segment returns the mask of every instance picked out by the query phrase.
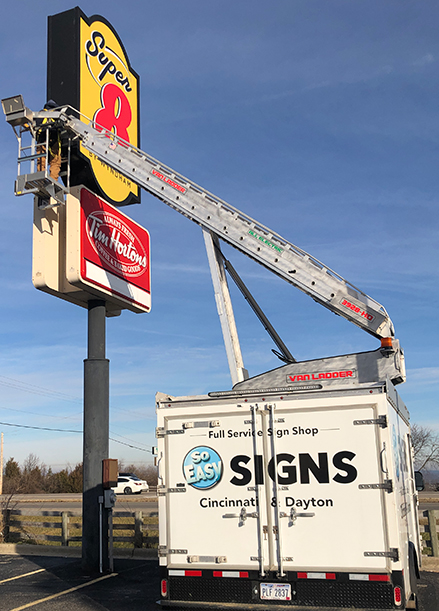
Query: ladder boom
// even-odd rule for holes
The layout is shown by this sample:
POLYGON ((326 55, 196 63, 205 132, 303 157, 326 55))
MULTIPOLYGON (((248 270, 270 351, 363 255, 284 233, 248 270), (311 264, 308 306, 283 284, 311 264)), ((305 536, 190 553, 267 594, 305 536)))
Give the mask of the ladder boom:
POLYGON ((144 152, 104 131, 100 131, 76 118, 69 117, 65 126, 79 136, 85 148, 153 195, 200 226, 216 234, 223 240, 296 287, 333 312, 344 317, 378 338, 394 336, 393 325, 384 307, 315 258, 270 229, 144 152))
MULTIPOLYGON (((52 117, 64 129, 73 134, 73 139, 80 139, 82 144, 87 150, 178 212, 237 249, 299 289, 334 313, 340 315, 377 338, 394 337, 393 325, 384 307, 314 257, 262 224, 139 149, 126 142, 113 133, 95 124, 70 107, 64 107, 56 111, 43 113, 46 118, 52 117)), ((16 113, 7 118, 13 127, 20 121, 32 125, 32 116, 39 117, 40 113, 33 113, 24 106, 23 119, 18 118, 16 113)), ((30 184, 32 175, 21 177, 25 187, 30 184)), ((29 192, 24 189, 16 194, 29 192)))

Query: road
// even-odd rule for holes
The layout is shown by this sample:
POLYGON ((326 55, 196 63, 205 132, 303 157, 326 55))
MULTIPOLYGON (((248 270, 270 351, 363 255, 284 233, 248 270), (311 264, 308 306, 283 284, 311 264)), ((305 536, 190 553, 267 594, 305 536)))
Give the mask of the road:
MULTIPOLYGON (((82 510, 82 494, 17 494, 10 499, 8 504, 9 508, 24 510, 29 509, 40 511, 69 511, 75 514, 81 514, 82 510)), ((157 498, 155 494, 150 492, 139 495, 117 495, 117 499, 115 507, 115 511, 125 511, 129 512, 142 511, 146 513, 157 512, 157 498)), ((0 495, 0 507, 5 505, 8 501, 7 495, 0 495)))
MULTIPOLYGON (((10 502, 10 507, 17 509, 32 509, 44 511, 70 511, 74 513, 80 514, 82 510, 82 494, 18 494, 13 496, 10 502)), ((140 495, 117 495, 117 499, 115 511, 157 511, 157 498, 155 492, 147 492, 140 495)), ((431 509, 435 509, 439 510, 439 492, 423 491, 419 493, 419 511, 423 511, 431 509)), ((0 506, 4 505, 7 499, 7 495, 0 495, 0 506)))
POLYGON ((419 495, 419 504, 420 502, 419 509, 421 511, 433 509, 431 510, 439 510, 439 492, 434 491, 422 491, 418 493, 419 495))

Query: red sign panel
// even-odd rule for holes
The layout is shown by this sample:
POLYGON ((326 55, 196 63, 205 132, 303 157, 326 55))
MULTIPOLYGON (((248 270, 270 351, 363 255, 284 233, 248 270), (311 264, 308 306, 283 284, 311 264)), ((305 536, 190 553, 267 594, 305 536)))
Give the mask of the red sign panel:
POLYGON ((119 297, 132 303, 135 309, 149 312, 151 305, 150 269, 150 239, 148 231, 125 215, 117 208, 105 202, 87 190, 83 188, 80 195, 81 208, 80 217, 80 273, 82 281, 110 292, 112 296, 119 297))

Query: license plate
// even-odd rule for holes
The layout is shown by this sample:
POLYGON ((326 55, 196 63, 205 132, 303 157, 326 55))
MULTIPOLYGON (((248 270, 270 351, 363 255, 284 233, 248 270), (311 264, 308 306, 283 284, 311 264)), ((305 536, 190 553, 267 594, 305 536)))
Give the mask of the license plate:
POLYGON ((267 583, 260 583, 260 596, 261 600, 284 600, 288 601, 291 600, 291 584, 267 583))

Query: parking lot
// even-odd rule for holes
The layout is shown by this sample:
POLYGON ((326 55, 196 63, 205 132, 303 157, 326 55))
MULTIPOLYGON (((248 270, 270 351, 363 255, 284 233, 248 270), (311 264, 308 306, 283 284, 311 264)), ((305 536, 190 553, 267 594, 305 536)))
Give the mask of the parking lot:
POLYGON ((55 557, 3 555, 0 558, 0 611, 23 611, 30 608, 40 611, 111 611, 147 611, 160 608, 156 605, 159 589, 157 559, 115 559, 115 572, 107 575, 87 576, 82 573, 80 559, 55 557))
MULTIPOLYGON (((160 608, 156 603, 159 597, 159 581, 157 557, 121 558, 114 558, 114 573, 101 575, 83 575, 80 558, 76 557, 63 557, 9 554, 0 552, 0 611, 24 611, 31 608, 37 611, 122 611, 156 611, 160 608)), ((439 562, 432 560, 426 562, 419 586, 419 611, 437 611, 439 596, 439 562)), ((22 546, 24 554, 30 546, 22 546)))

